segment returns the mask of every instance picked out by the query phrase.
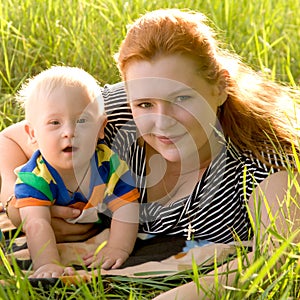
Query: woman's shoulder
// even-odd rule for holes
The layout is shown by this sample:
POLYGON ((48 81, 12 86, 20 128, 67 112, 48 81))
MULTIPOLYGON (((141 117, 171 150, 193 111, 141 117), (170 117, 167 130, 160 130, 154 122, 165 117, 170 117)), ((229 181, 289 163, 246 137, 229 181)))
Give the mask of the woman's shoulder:
POLYGON ((103 88, 103 95, 108 123, 105 129, 105 139, 108 145, 120 154, 121 149, 125 148, 128 152, 128 143, 132 143, 133 139, 135 139, 136 132, 136 128, 133 120, 131 111, 127 101, 127 99, 124 82, 120 82, 115 84, 106 84, 103 88))
POLYGON ((121 92, 119 93, 125 92, 125 83, 121 81, 113 84, 105 84, 103 88, 103 92, 106 93, 116 93, 121 92))
POLYGON ((259 151, 255 153, 250 150, 241 150, 229 141, 227 145, 228 152, 236 159, 244 163, 244 165, 253 170, 261 170, 273 173, 282 169, 287 168, 293 164, 293 157, 287 153, 274 148, 270 147, 266 144, 266 147, 259 151))
POLYGON ((103 88, 102 92, 105 106, 105 111, 107 115, 108 119, 108 122, 114 122, 115 120, 119 123, 121 119, 126 120, 132 119, 132 115, 127 101, 127 97, 124 84, 123 82, 120 82, 112 85, 106 84, 103 88))
POLYGON ((127 107, 127 99, 124 82, 118 82, 120 83, 110 84, 105 84, 102 90, 102 93, 104 100, 106 110, 107 114, 110 110, 115 108, 119 106, 123 106, 125 104, 127 107))

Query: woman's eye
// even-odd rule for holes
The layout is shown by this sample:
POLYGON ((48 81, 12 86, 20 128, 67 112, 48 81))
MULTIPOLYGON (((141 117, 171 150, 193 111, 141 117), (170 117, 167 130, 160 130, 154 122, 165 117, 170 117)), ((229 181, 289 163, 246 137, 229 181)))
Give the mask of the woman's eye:
POLYGON ((152 106, 152 104, 148 102, 143 102, 145 103, 141 103, 137 105, 138 107, 145 108, 151 108, 152 106))
POLYGON ((175 102, 182 102, 187 100, 191 98, 191 96, 184 95, 182 96, 178 96, 175 98, 175 102))

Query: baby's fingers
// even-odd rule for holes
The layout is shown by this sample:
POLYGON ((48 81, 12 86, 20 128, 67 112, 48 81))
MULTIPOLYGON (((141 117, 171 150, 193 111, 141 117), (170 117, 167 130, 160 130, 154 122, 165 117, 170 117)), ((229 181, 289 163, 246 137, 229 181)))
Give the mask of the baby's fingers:
POLYGON ((118 260, 117 258, 115 262, 112 266, 111 269, 116 269, 120 267, 124 262, 124 259, 118 258, 118 260))
POLYGON ((94 254, 92 253, 90 253, 88 254, 83 257, 83 261, 86 266, 88 266, 93 262, 94 262, 96 258, 94 254))
POLYGON ((96 262, 92 264, 96 266, 99 266, 101 263, 101 268, 106 269, 110 269, 115 263, 115 259, 109 258, 108 257, 106 258, 102 261, 102 265, 100 260, 97 265, 96 264, 96 262))
POLYGON ((107 257, 106 257, 100 256, 102 257, 95 258, 95 256, 91 264, 88 265, 89 268, 95 268, 100 266, 101 268, 105 269, 109 269, 114 265, 115 261, 115 259, 107 257))
POLYGON ((74 276, 76 273, 75 269, 71 267, 66 267, 64 270, 63 275, 68 276, 74 276))

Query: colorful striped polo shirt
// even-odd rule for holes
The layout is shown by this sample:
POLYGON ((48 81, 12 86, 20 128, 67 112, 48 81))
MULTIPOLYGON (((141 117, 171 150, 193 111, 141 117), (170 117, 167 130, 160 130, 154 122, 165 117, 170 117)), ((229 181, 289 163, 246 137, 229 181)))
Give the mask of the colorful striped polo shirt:
POLYGON ((83 223, 98 222, 98 212, 105 212, 107 209, 112 212, 116 211, 120 207, 129 203, 135 201, 139 198, 139 193, 131 176, 127 164, 122 160, 107 146, 102 142, 97 145, 95 153, 91 160, 91 173, 89 194, 86 198, 81 192, 76 192, 72 195, 70 195, 59 173, 44 159, 39 150, 36 151, 31 158, 17 173, 18 176, 15 187, 15 207, 19 208, 26 206, 47 206, 56 205, 69 206, 79 208, 82 212, 79 217, 68 221, 74 223, 83 223))

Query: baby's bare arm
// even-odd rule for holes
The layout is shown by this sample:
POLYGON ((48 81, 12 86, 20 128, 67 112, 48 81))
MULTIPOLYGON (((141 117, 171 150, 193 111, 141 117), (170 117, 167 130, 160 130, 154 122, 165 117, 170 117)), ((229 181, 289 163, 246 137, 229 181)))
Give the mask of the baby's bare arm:
POLYGON ((138 222, 139 210, 138 203, 131 203, 126 205, 125 205, 119 209, 114 213, 111 225, 110 231, 110 235, 106 246, 97 254, 91 253, 84 257, 85 264, 91 267, 96 267, 100 265, 102 268, 107 269, 111 268, 114 269, 119 268, 127 259, 133 250, 137 235, 138 229, 138 222))
POLYGON ((26 235, 26 240, 33 263, 33 267, 35 271, 33 277, 44 277, 46 272, 50 277, 57 277, 61 275, 64 269, 60 264, 60 257, 57 249, 55 236, 51 226, 51 216, 49 207, 43 206, 30 206, 26 207, 20 208, 20 213, 23 224, 23 229, 26 235), (47 264, 48 268, 45 267, 47 264))

